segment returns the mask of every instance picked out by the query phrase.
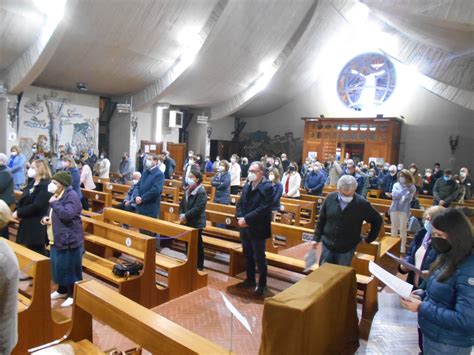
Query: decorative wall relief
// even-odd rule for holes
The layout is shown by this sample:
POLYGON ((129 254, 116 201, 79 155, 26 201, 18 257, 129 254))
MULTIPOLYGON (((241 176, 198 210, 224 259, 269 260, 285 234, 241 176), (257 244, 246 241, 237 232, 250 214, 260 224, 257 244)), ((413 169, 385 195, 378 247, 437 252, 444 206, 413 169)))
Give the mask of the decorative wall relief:
POLYGON ((99 97, 33 87, 29 87, 24 93, 20 102, 19 117, 20 122, 18 143, 24 147, 23 152, 29 156, 32 142, 40 143, 44 152, 58 153, 59 147, 64 146, 73 153, 83 151, 91 148, 97 151, 98 137, 99 97))
POLYGON ((272 155, 278 155, 285 152, 290 160, 299 161, 301 156, 303 140, 299 137, 295 138, 292 132, 287 132, 282 135, 278 134, 272 137, 268 133, 267 131, 259 131, 252 132, 242 132, 240 136, 240 140, 243 146, 242 151, 242 156, 246 156, 252 159, 258 159, 265 154, 272 155))

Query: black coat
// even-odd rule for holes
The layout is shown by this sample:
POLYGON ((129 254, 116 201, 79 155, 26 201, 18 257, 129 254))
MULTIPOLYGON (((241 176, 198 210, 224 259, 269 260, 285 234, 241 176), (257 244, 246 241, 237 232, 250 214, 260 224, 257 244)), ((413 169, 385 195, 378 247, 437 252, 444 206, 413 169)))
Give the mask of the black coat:
POLYGON ((25 189, 20 199, 17 204, 17 214, 20 221, 16 242, 28 246, 40 246, 46 244, 47 240, 46 226, 41 225, 40 220, 41 222, 42 217, 47 216, 49 205, 49 200, 52 195, 48 190, 49 180, 42 180, 39 184, 35 186, 31 182, 25 189))
POLYGON ((318 216, 317 227, 315 231, 314 240, 319 243, 321 240, 326 248, 335 253, 345 253, 356 247, 361 240, 361 228, 364 221, 371 224, 370 232, 366 238, 366 242, 370 243, 376 239, 384 221, 378 211, 366 200, 361 196, 356 193, 350 203, 348 203, 344 210, 341 209, 337 191, 328 194, 318 216))
POLYGON ((7 205, 11 205, 15 202, 14 193, 14 189, 13 178, 11 173, 7 167, 1 164, 0 169, 0 200, 3 200, 7 205))
POLYGON ((266 239, 271 237, 271 222, 272 216, 273 190, 272 183, 264 178, 253 191, 251 183, 246 183, 242 190, 242 193, 236 207, 237 218, 244 218, 248 226, 248 227, 240 229, 241 238, 262 239, 266 239))
POLYGON ((203 186, 199 184, 191 194, 185 193, 180 203, 180 214, 184 214, 186 219, 186 224, 187 226, 200 229, 206 227, 206 217, 205 210, 207 202, 207 195, 205 190, 203 186))

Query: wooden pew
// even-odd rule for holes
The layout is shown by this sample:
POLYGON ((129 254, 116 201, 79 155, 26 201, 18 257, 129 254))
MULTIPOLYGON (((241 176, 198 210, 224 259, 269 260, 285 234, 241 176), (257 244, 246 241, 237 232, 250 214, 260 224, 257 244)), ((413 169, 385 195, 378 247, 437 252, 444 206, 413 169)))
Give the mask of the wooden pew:
POLYGON ((111 284, 116 286, 121 294, 149 308, 165 302, 169 299, 168 293, 168 289, 155 284, 155 254, 156 242, 155 238, 151 237, 132 231, 121 228, 94 218, 84 217, 83 215, 82 219, 85 232, 85 245, 86 251, 83 256, 83 268, 89 273, 106 281, 111 284), (121 277, 114 275, 112 271, 114 266, 115 262, 110 260, 113 256, 115 251, 117 252, 128 255, 143 262, 143 268, 139 275, 127 277, 121 277))
POLYGON ((50 298, 51 290, 51 270, 50 259, 13 242, 6 240, 7 244, 11 247, 17 258, 20 270, 33 278, 33 286, 31 295, 19 289, 18 298, 18 342, 12 354, 24 354, 31 347, 43 344, 66 334, 70 326, 70 319, 64 316, 58 311, 51 309, 51 302, 50 298))
POLYGON ((88 200, 90 208, 92 212, 101 212, 104 208, 112 206, 112 195, 109 193, 93 190, 88 190, 81 187, 81 191, 84 197, 88 200))
POLYGON ((103 191, 103 185, 109 183, 110 181, 110 179, 108 178, 101 178, 97 176, 93 176, 93 180, 96 186, 96 190, 101 191, 103 191))
POLYGON ((183 185, 181 180, 178 180, 166 179, 164 183, 164 186, 175 187, 179 188, 177 189, 182 189, 183 185))
POLYGON ((131 187, 130 185, 127 185, 115 183, 106 183, 108 184, 103 184, 103 192, 112 194, 111 195, 112 201, 112 206, 116 206, 120 204, 126 197, 131 187))
POLYGON ((66 336, 56 342, 31 350, 31 352, 40 355, 56 353, 55 348, 59 344, 69 344, 86 351, 75 354, 92 354, 99 350, 92 344, 94 331, 93 326, 93 319, 109 326, 152 354, 226 354, 230 351, 217 345, 144 307, 118 294, 112 290, 94 280, 80 282, 75 285, 75 300, 72 313, 72 328, 66 336))
POLYGON ((163 188, 161 196, 162 197, 162 201, 174 203, 179 203, 180 189, 176 187, 172 187, 164 185, 163 188))
POLYGON ((112 208, 104 209, 102 217, 104 222, 111 223, 127 224, 128 226, 141 229, 160 234, 162 236, 175 238, 175 240, 186 243, 187 247, 187 260, 183 260, 174 258, 158 253, 154 257, 156 266, 166 271, 168 275, 168 281, 169 299, 173 299, 203 287, 207 286, 207 273, 197 270, 197 245, 198 233, 197 229, 192 228, 128 212, 112 208))
MULTIPOLYGON (((298 199, 286 198, 282 197, 280 200, 281 205, 286 203, 295 204, 299 205, 301 210, 301 217, 303 218, 301 221, 301 225, 307 228, 314 228, 316 220, 318 208, 325 200, 320 197, 314 196, 312 197, 317 197, 313 200, 298 199)), ((311 196, 313 195, 306 195, 311 196)))
POLYGON ((174 222, 179 223, 179 204, 162 201, 160 203, 160 215, 159 219, 170 222, 174 222))

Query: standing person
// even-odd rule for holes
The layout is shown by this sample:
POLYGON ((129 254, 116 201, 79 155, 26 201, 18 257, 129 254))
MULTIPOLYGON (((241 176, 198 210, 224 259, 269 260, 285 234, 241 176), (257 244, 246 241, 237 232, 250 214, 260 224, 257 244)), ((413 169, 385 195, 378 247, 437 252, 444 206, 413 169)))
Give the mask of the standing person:
POLYGON ((456 200, 459 194, 457 182, 452 178, 452 174, 451 170, 447 169, 442 177, 436 180, 433 189, 433 205, 440 205, 444 207, 449 207, 450 204, 456 200))
POLYGON ((8 166, 13 176, 14 183, 15 189, 19 190, 25 183, 25 170, 26 158, 21 152, 17 145, 11 148, 11 153, 9 161, 8 166))
POLYGON ((148 155, 145 164, 146 168, 138 184, 138 195, 135 199, 137 206, 137 213, 147 216, 155 218, 159 217, 160 207, 160 202, 164 181, 164 175, 158 167, 159 156, 155 154, 148 155))
POLYGON ((290 162, 287 158, 287 157, 286 153, 282 153, 280 156, 281 164, 282 162, 283 171, 287 171, 288 168, 290 164, 290 162))
POLYGON ((247 178, 248 174, 249 164, 248 158, 247 157, 243 157, 242 159, 241 170, 241 175, 243 178, 247 178))
POLYGON ((474 188, 472 179, 469 172, 468 168, 464 167, 460 169, 459 178, 459 183, 460 187, 462 190, 461 197, 460 201, 461 203, 467 200, 471 200, 473 195, 474 188))
POLYGON ((186 187, 187 185, 186 180, 186 176, 188 176, 192 169, 195 169, 200 170, 200 168, 199 164, 196 163, 196 157, 194 156, 188 156, 187 161, 187 162, 184 167, 183 174, 183 186, 186 187))
POLYGON ((50 210, 48 215, 42 218, 41 223, 47 227, 49 243, 51 247, 50 252, 51 261, 52 279, 58 286, 57 290, 51 294, 51 300, 66 298, 61 307, 70 307, 73 303, 73 297, 74 283, 82 280, 82 256, 83 252, 84 236, 81 217, 82 205, 79 197, 71 185, 72 179, 70 172, 62 171, 54 175, 51 182, 48 186, 48 191, 54 195, 49 199, 50 206, 50 210))
POLYGON ((179 219, 181 224, 198 229, 198 247, 197 266, 198 270, 203 270, 204 266, 204 250, 202 238, 202 231, 206 226, 206 215, 205 210, 207 202, 207 195, 205 190, 201 183, 203 179, 201 172, 193 168, 186 178, 188 181, 188 186, 180 203, 180 214, 179 219))
POLYGON ((399 181, 394 184, 392 191, 392 202, 389 210, 391 222, 391 234, 394 238, 400 234, 401 242, 400 252, 405 255, 406 249, 408 219, 410 212, 410 204, 416 192, 416 188, 414 184, 413 177, 410 171, 403 169, 400 173, 399 181))
POLYGON ((272 204, 272 212, 276 212, 280 211, 281 204, 280 201, 281 197, 283 193, 283 187, 280 181, 280 175, 279 171, 276 167, 269 173, 268 178, 269 180, 272 184, 273 192, 272 197, 273 195, 272 204))
POLYGON ((241 185, 240 179, 241 177, 241 168, 238 162, 239 157, 235 154, 234 153, 231 157, 231 162, 229 170, 231 178, 231 184, 230 191, 232 195, 236 195, 239 193, 239 189, 241 185))
POLYGON ((205 161, 205 165, 204 167, 205 173, 210 173, 214 172, 214 167, 212 162, 209 156, 206 156, 205 161))
POLYGON ((284 173, 283 166, 281 161, 279 157, 276 157, 274 160, 274 166, 277 170, 278 169, 279 174, 280 178, 284 173))
MULTIPOLYGON (((18 292, 19 270, 18 261, 13 251, 6 242, 0 238, 0 354, 11 354, 18 340, 18 292)), ((7 228, 11 215, 11 211, 9 207, 4 201, 0 200, 0 230, 7 228)))
MULTIPOLYGON (((195 161, 196 163, 196 157, 194 153, 194 151, 190 150, 189 149, 187 157, 185 159, 184 164, 183 171, 185 171, 185 168, 187 164, 188 164, 190 159, 192 158, 194 162, 193 161, 193 165, 195 161)), ((185 176, 187 176, 186 174, 185 176)))
POLYGON ((308 165, 308 171, 305 177, 304 184, 304 188, 308 194, 312 195, 316 195, 318 196, 322 195, 324 185, 326 181, 326 176, 321 170, 320 166, 312 165, 308 165))
POLYGON ((419 172, 418 173, 418 168, 416 164, 415 163, 411 163, 409 166, 409 170, 410 172, 413 176, 413 182, 416 187, 416 190, 419 191, 421 190, 423 183, 423 178, 419 172))
POLYGON ((360 168, 355 166, 353 161, 354 160, 350 159, 347 164, 347 166, 344 172, 345 175, 349 175, 353 176, 356 180, 358 185, 357 186, 356 193, 360 195, 365 198, 367 197, 369 185, 369 180, 368 176, 361 171, 360 168))
POLYGON ((93 177, 92 172, 88 164, 78 159, 75 161, 77 166, 80 171, 80 184, 86 189, 91 190, 95 190, 96 186, 93 180, 93 177))
POLYGON ((89 148, 87 152, 87 155, 85 155, 84 160, 85 163, 89 166, 91 170, 93 169, 98 159, 97 160, 97 156, 94 152, 92 148, 89 148))
POLYGON ((111 163, 110 164, 109 158, 108 160, 104 151, 102 154, 101 152, 100 158, 97 162, 94 168, 96 174, 101 178, 109 178, 110 167, 111 163))
POLYGON ((282 197, 299 198, 300 196, 300 191, 299 191, 301 184, 301 177, 298 171, 298 167, 296 162, 291 162, 288 166, 288 170, 284 174, 282 179, 283 193, 282 197))
POLYGON ((423 177, 421 190, 419 194, 432 196, 433 194, 433 189, 435 181, 431 169, 426 169, 423 177))
POLYGON ((213 164, 214 171, 217 171, 219 163, 220 163, 220 157, 218 156, 216 156, 216 159, 213 164))
MULTIPOLYGON (((9 206, 13 205, 15 202, 13 177, 7 166, 8 159, 6 155, 0 152, 0 200, 2 200, 9 206)), ((9 240, 9 235, 8 226, 4 228, 0 228, 0 235, 5 238, 9 240)))
POLYGON ((319 214, 317 226, 313 239, 315 243, 313 248, 318 248, 322 245, 322 251, 319 264, 321 265, 326 262, 347 266, 350 266, 356 247, 362 239, 365 243, 370 243, 376 239, 382 226, 383 220, 381 216, 366 199, 355 193, 357 186, 357 181, 352 175, 344 175, 339 180, 337 184, 338 191, 328 194, 319 214), (361 238, 361 229, 364 221, 371 223, 371 229, 366 238, 361 238))
POLYGON ((143 152, 141 148, 140 148, 137 153, 137 171, 143 174, 144 169, 145 171, 145 165, 147 153, 143 152))
POLYGON ((69 156, 65 156, 64 158, 63 156, 62 163, 63 171, 69 172, 72 178, 71 186, 78 196, 81 201, 83 197, 80 189, 81 179, 81 174, 73 158, 69 156))
POLYGON ((432 245, 439 255, 431 267, 425 290, 415 290, 410 297, 401 299, 401 305, 408 310, 418 313, 418 323, 423 335, 423 353, 427 355, 438 354, 445 354, 468 355, 472 353, 474 342, 474 289, 473 282, 474 260, 473 248, 474 242, 472 223, 458 209, 447 209, 432 220, 432 245))
POLYGON ((375 168, 370 168, 368 172, 369 180, 369 189, 374 190, 378 190, 379 188, 379 182, 375 168))
POLYGON ((225 160, 221 160, 217 168, 217 172, 215 176, 211 179, 211 184, 215 189, 214 203, 216 203, 228 205, 230 202, 230 187, 231 177, 229 171, 228 173, 229 167, 229 163, 225 160))
POLYGON ((327 162, 327 163, 329 175, 329 185, 331 185, 336 186, 339 179, 342 175, 343 171, 339 163, 333 159, 327 162))
POLYGON ((385 175, 382 180, 381 187, 382 192, 381 197, 381 198, 386 199, 390 199, 392 198, 391 194, 393 189, 394 184, 396 183, 398 179, 397 174, 397 168, 395 165, 391 165, 388 170, 388 174, 385 175))
POLYGON ((263 296, 266 290, 267 280, 267 263, 265 255, 265 251, 266 239, 271 238, 271 223, 272 215, 273 191, 271 183, 264 178, 265 168, 260 162, 253 162, 249 167, 248 181, 243 188, 241 197, 237 204, 236 209, 246 267, 246 280, 242 282, 237 286, 240 288, 252 288, 256 287, 255 266, 256 261, 259 272, 259 280, 254 292, 255 296, 263 296))
POLYGON ((134 171, 132 162, 131 161, 127 152, 123 152, 122 159, 119 166, 119 171, 120 183, 124 184, 130 181, 131 181, 133 172, 134 171))
POLYGON ((436 180, 442 178, 443 176, 443 170, 441 170, 441 168, 440 163, 435 163, 434 165, 433 176, 436 183, 436 180))
POLYGON ((17 208, 12 217, 20 220, 19 225, 16 242, 25 246, 30 249, 43 255, 47 254, 45 247, 47 240, 46 227, 41 224, 41 220, 47 213, 49 205, 49 201, 51 194, 48 190, 48 185, 51 178, 51 174, 48 166, 43 160, 37 160, 33 162, 28 170, 28 176, 33 180, 25 189, 17 204, 17 208))
POLYGON ((165 179, 171 179, 173 175, 176 168, 176 163, 174 159, 173 159, 168 151, 164 151, 163 153, 165 157, 164 163, 166 168, 165 167, 165 171, 164 175, 165 179))

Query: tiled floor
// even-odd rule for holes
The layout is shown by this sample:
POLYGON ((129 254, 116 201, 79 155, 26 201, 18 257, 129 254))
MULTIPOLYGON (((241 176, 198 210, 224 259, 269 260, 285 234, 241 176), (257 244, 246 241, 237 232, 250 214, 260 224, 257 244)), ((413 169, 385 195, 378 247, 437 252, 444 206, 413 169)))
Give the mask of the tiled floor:
MULTIPOLYGON (((226 275, 226 266, 219 262, 206 260, 206 267, 209 274, 208 286, 154 308, 153 311, 198 334, 226 348, 230 348, 231 340, 231 316, 224 303, 221 292, 226 296, 247 319, 252 329, 251 334, 236 320, 233 321, 232 339, 232 350, 238 354, 258 354, 261 334, 261 319, 263 307, 263 299, 259 299, 252 296, 250 291, 243 291, 233 286, 243 278, 243 274, 235 278, 226 275)), ((379 310, 374 320, 369 341, 367 342, 361 340, 358 354, 418 354, 416 323, 414 316, 408 312, 400 309, 397 296, 384 290, 379 295, 379 310)), ((122 350, 133 348, 134 344, 123 336, 110 328, 95 321, 94 326, 94 343, 104 351, 115 347, 122 350)), ((270 267, 268 284, 269 290, 267 298, 285 289, 303 276, 270 267)), ((297 257, 303 257, 308 247, 307 245, 302 245, 281 253, 297 257)), ((53 306, 58 309, 61 301, 53 301, 53 306)), ((65 314, 70 315, 70 310, 62 310, 65 314)), ((93 278, 84 273, 84 279, 93 278)), ((27 288, 27 283, 22 283, 22 288, 27 288)))

